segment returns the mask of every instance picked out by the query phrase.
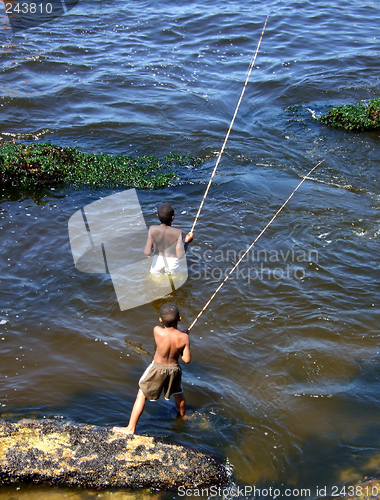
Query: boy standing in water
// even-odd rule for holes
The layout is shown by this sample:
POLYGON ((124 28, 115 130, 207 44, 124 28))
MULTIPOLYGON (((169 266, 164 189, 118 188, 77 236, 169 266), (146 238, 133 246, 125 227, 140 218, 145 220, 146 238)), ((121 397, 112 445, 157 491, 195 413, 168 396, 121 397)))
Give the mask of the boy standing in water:
POLYGON ((153 274, 159 274, 164 270, 167 274, 171 274, 179 269, 180 261, 183 257, 188 245, 193 239, 193 233, 188 233, 185 238, 185 245, 183 245, 183 234, 181 230, 176 228, 171 227, 174 217, 174 208, 169 204, 163 204, 158 207, 157 216, 162 224, 151 226, 149 229, 147 241, 145 247, 144 252, 147 257, 151 257, 153 250, 155 253, 150 271, 153 274))
POLYGON ((138 420, 142 413, 147 399, 154 401, 160 397, 162 390, 164 390, 165 399, 169 400, 170 396, 174 395, 177 408, 181 417, 185 417, 186 404, 182 389, 181 378, 181 369, 178 363, 180 355, 185 363, 190 363, 191 359, 189 336, 188 334, 177 329, 178 322, 181 320, 178 309, 175 305, 167 303, 161 307, 159 320, 165 327, 156 326, 153 331, 156 344, 156 350, 153 361, 144 372, 139 382, 139 390, 133 407, 128 426, 126 427, 113 427, 114 431, 126 434, 134 434, 138 420))

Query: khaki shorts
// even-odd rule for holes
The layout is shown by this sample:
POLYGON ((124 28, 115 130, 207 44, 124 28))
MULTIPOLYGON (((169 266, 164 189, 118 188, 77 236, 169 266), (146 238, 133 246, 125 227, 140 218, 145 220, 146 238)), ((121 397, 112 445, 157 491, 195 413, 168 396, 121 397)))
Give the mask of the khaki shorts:
POLYGON ((168 365, 160 364, 153 361, 145 371, 140 379, 139 384, 140 389, 146 397, 148 399, 152 401, 159 399, 163 389, 165 399, 169 400, 170 396, 174 394, 178 394, 183 392, 181 382, 181 369, 178 364, 168 365))

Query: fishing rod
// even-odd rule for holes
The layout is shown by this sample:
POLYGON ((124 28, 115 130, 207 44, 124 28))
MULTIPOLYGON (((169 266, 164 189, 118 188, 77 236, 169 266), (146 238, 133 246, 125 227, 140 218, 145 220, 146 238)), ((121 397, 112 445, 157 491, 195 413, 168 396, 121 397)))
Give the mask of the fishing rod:
POLYGON ((316 164, 302 180, 297 186, 271 219, 240 258, 223 280, 212 295, 211 297, 205 305, 191 324, 187 330, 189 332, 209 305, 214 298, 243 259, 271 224, 293 196, 295 193, 303 183, 311 174, 324 160, 322 160, 316 164))
POLYGON ((221 149, 218 155, 217 160, 206 189, 202 200, 192 226, 190 233, 194 233, 193 232, 206 198, 221 158, 231 131, 240 105, 254 65, 264 33, 267 23, 269 16, 269 14, 265 21, 258 44, 249 69, 244 85, 233 116, 223 144, 221 149))

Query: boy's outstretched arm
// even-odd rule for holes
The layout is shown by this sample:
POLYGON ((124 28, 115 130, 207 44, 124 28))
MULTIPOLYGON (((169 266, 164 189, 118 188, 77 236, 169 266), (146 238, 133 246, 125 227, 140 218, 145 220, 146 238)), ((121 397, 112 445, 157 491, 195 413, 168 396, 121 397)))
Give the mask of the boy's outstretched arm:
POLYGON ((181 230, 178 231, 180 231, 180 235, 177 240, 176 245, 176 255, 178 259, 182 259, 184 256, 184 251, 183 238, 183 234, 181 230))
POLYGON ((186 363, 190 363, 191 359, 190 344, 189 338, 187 338, 187 341, 183 349, 182 354, 182 360, 186 363))

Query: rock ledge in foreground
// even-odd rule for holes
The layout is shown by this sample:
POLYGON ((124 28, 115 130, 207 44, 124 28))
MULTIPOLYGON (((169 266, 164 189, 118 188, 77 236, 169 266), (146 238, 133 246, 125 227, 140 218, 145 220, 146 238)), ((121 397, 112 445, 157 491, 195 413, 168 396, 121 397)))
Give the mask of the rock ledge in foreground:
POLYGON ((182 446, 167 444, 161 442, 152 437, 140 436, 125 436, 106 428, 82 424, 64 423, 53 420, 23 420, 16 423, 0 419, 0 484, 8 484, 20 482, 47 483, 58 485, 72 485, 98 488, 115 487, 126 487, 130 488, 147 487, 164 490, 173 490, 181 486, 188 488, 197 488, 217 484, 224 484, 228 478, 227 470, 215 460, 200 453, 182 446))

